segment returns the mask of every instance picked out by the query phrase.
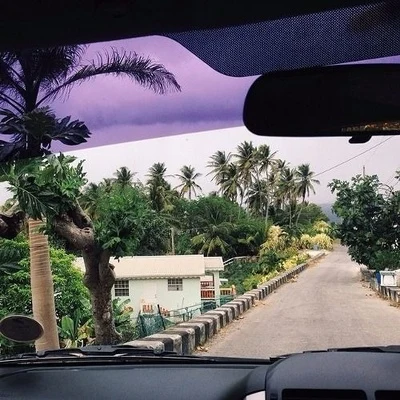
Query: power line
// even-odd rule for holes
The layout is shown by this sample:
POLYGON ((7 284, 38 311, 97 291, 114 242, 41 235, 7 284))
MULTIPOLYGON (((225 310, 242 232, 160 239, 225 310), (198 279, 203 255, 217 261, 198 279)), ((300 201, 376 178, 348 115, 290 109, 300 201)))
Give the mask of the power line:
POLYGON ((316 177, 326 173, 351 161, 361 156, 374 149, 383 144, 389 140, 393 138, 393 136, 391 136, 387 138, 379 143, 360 153, 346 160, 327 169, 321 172, 313 176, 316 177))

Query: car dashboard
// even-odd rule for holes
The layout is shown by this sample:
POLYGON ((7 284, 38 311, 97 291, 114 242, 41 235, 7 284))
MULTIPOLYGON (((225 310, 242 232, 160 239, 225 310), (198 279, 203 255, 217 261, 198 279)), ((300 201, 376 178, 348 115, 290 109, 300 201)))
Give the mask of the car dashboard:
POLYGON ((56 365, 48 363, 2 366, 0 370, 0 398, 15 399, 74 399, 78 398, 115 399, 183 399, 198 400, 211 399, 282 400, 304 400, 308 399, 347 400, 366 399, 383 400, 400 398, 400 354, 392 353, 326 352, 297 354, 263 365, 263 361, 250 363, 214 361, 199 363, 186 358, 182 363, 154 359, 151 363, 136 362, 121 359, 118 363, 102 364, 81 361, 56 365))

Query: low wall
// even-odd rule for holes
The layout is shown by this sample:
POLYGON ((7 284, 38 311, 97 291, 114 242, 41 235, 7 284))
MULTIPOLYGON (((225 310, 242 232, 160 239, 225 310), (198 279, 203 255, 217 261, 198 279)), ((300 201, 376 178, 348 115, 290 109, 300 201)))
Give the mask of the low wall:
POLYGON ((125 343, 125 344, 140 348, 144 347, 153 349, 156 351, 174 351, 181 355, 189 355, 199 346, 203 345, 223 328, 251 308, 257 300, 261 300, 265 298, 280 286, 284 284, 301 272, 306 269, 309 263, 322 257, 325 253, 321 252, 306 262, 295 267, 262 284, 256 289, 249 291, 218 308, 207 312, 186 322, 178 324, 161 332, 146 337, 141 339, 125 343))
POLYGON ((368 282, 371 289, 378 293, 384 298, 397 303, 400 303, 400 287, 394 286, 381 286, 374 275, 374 271, 370 270, 363 266, 360 269, 362 280, 368 282))

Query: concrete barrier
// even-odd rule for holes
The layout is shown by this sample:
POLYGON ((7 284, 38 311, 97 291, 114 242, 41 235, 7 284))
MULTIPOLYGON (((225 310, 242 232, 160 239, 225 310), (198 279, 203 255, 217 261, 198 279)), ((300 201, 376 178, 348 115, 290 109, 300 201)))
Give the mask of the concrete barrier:
MULTIPOLYGON (((191 354, 199 345, 203 345, 211 338, 218 333, 221 328, 227 325, 237 318, 249 309, 252 308, 256 301, 264 299, 279 287, 287 282, 307 267, 308 263, 303 263, 285 272, 269 281, 262 284, 256 289, 249 291, 216 309, 209 311, 186 322, 178 324, 159 333, 137 340, 125 344, 137 347, 145 347, 160 351, 164 348, 167 351, 174 351, 178 354, 184 355, 191 354)), ((390 295, 394 298, 399 299, 400 293, 400 288, 397 292, 392 291, 390 295)), ((320 253, 309 260, 308 262, 316 260, 323 256, 326 253, 320 253)))
POLYGON ((360 267, 361 280, 365 282, 369 282, 369 287, 373 290, 378 293, 384 298, 396 303, 400 303, 400 287, 394 286, 381 286, 374 275, 373 271, 369 270, 368 271, 364 266, 360 267))

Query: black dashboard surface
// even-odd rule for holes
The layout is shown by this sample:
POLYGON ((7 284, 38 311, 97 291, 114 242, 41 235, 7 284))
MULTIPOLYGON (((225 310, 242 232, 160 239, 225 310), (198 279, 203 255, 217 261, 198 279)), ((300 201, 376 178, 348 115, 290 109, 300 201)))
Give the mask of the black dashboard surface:
POLYGON ((273 400, 324 399, 330 400, 381 399, 400 399, 400 353, 389 353, 327 352, 294 355, 269 365, 239 363, 235 364, 216 362, 196 364, 187 361, 181 364, 163 362, 147 364, 134 364, 84 365, 81 361, 65 366, 26 365, 22 366, 0 366, 0 399, 78 399, 183 399, 187 400, 224 399, 242 399, 248 398, 273 400))

